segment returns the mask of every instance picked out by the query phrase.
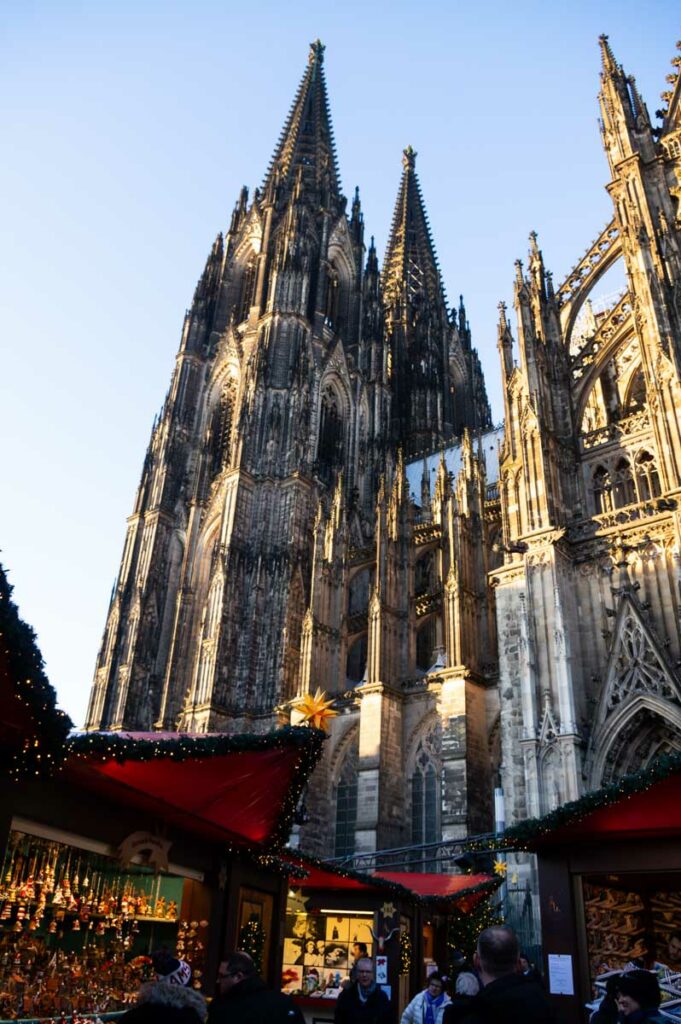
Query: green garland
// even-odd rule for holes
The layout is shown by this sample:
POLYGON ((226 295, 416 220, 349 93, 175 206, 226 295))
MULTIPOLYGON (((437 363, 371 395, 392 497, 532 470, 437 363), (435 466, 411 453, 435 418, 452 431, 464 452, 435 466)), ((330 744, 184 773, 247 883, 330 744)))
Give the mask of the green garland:
POLYGON ((487 899, 482 901, 478 904, 468 913, 451 913, 447 919, 447 972, 451 978, 457 973, 457 967, 454 958, 454 952, 463 952, 470 964, 480 934, 484 929, 501 923, 500 903, 492 904, 491 896, 487 899))
POLYGON ((17 607, 12 600, 13 587, 9 584, 4 568, 0 564, 0 687, 13 699, 24 705, 33 723, 33 732, 20 738, 19 743, 12 744, 5 734, 0 749, 0 775, 17 773, 34 776, 43 776, 51 773, 66 757, 65 742, 73 723, 67 714, 56 707, 56 694, 44 671, 44 662, 37 644, 35 631, 20 618, 17 607))
POLYGON ((643 792, 659 782, 681 772, 681 752, 660 756, 648 766, 635 772, 624 776, 616 782, 590 793, 575 801, 569 802, 540 818, 528 819, 511 826, 497 839, 481 844, 467 844, 466 848, 470 850, 493 847, 497 849, 528 850, 539 840, 558 829, 578 822, 593 812, 614 804, 626 797, 643 792))

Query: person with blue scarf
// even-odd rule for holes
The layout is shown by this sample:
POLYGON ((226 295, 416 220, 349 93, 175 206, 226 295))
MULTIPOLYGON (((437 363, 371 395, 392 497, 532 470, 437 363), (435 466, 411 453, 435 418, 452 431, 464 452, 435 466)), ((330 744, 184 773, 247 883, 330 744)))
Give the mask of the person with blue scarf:
POLYGON ((404 1010, 401 1020, 401 1024, 441 1024, 445 1009, 452 1002, 444 989, 444 980, 437 972, 429 975, 427 987, 412 1000, 404 1010))

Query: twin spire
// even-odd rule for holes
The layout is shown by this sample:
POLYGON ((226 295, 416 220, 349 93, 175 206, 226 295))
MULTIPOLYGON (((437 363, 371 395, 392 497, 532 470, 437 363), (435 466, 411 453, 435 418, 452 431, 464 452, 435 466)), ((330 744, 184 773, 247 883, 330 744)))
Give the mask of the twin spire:
POLYGON ((308 64, 293 102, 266 175, 264 185, 264 195, 276 184, 292 186, 300 175, 302 188, 311 187, 322 192, 327 191, 330 197, 336 200, 340 198, 340 179, 328 101, 323 62, 325 46, 318 39, 310 45, 308 64))
POLYGON ((403 171, 394 213, 382 276, 385 300, 389 306, 401 302, 409 306, 418 306, 427 300, 434 307, 445 304, 444 292, 427 216, 415 167, 417 153, 409 145, 403 152, 403 171))
MULTIPOLYGON (((266 197, 277 186, 305 191, 311 189, 332 201, 341 201, 341 187, 324 70, 324 45, 318 40, 310 44, 307 66, 277 144, 264 181, 263 193, 266 197)), ((410 305, 417 305, 426 298, 431 304, 444 305, 444 294, 428 221, 415 168, 416 153, 410 145, 403 152, 403 171, 382 275, 387 299, 403 299, 410 305)))

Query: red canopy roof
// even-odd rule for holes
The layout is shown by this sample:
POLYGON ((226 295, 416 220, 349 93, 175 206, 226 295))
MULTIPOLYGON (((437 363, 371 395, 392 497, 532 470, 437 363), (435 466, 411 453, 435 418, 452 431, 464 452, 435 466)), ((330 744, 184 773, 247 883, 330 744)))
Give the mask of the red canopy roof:
POLYGON ((619 838, 626 836, 634 838, 671 837, 681 835, 681 777, 677 773, 654 783, 644 791, 625 795, 614 803, 588 811, 580 819, 547 830, 532 837, 529 844, 533 849, 543 846, 577 841, 619 838))
POLYGON ((131 756, 118 749, 115 756, 106 757, 99 753, 89 753, 85 747, 88 737, 83 737, 80 749, 69 757, 64 771, 84 787, 213 839, 252 843, 269 843, 280 828, 283 819, 287 819, 287 829, 299 793, 320 753, 294 730, 283 730, 265 737, 190 737, 156 733, 119 736, 111 739, 112 743, 128 742, 131 756), (135 742, 159 744, 158 753, 145 759, 135 758, 135 742), (251 739, 260 749, 229 749, 229 744, 251 739), (180 756, 174 742, 188 741, 195 752, 180 756), (200 756, 203 741, 221 744, 210 755, 200 756))
POLYGON ((381 870, 368 875, 339 868, 329 863, 316 861, 301 854, 285 853, 285 859, 306 872, 304 878, 292 874, 290 881, 292 886, 303 889, 325 889, 331 891, 357 891, 386 893, 386 883, 402 888, 405 897, 456 903, 459 909, 470 910, 480 900, 488 895, 498 880, 488 874, 462 875, 451 875, 430 873, 393 872, 381 870))

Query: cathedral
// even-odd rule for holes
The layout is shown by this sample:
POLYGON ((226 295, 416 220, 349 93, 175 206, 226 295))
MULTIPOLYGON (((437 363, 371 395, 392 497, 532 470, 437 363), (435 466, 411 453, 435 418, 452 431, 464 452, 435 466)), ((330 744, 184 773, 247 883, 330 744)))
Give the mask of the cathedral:
POLYGON ((494 787, 503 787, 507 822, 538 815, 681 746, 681 56, 677 56, 657 125, 603 36, 600 105, 602 139, 610 170, 612 218, 562 284, 555 287, 533 233, 527 266, 515 264, 515 327, 501 304, 498 341, 505 407, 504 427, 494 427, 465 306, 448 306, 411 147, 405 149, 389 241, 381 264, 372 237, 367 247, 358 190, 349 205, 341 192, 326 86, 322 43, 311 44, 306 69, 260 189, 239 195, 228 231, 216 238, 186 315, 171 383, 149 443, 95 670, 87 729, 262 732, 297 720, 297 699, 321 687, 336 708, 323 758, 312 778, 298 840, 307 851, 329 857, 412 845, 411 866, 429 869, 435 843, 491 830, 494 824, 494 787), (606 304, 591 301, 598 284, 618 262, 626 285, 606 304))

